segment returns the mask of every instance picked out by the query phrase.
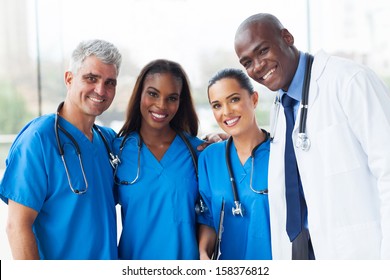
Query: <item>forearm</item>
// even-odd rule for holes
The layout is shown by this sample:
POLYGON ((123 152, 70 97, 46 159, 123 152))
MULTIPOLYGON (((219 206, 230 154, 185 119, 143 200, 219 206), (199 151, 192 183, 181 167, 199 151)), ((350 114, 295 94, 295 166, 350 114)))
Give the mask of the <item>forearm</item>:
POLYGON ((16 225, 8 224, 7 229, 7 233, 12 255, 15 260, 29 260, 40 259, 36 242, 35 236, 32 230, 17 226, 16 225))
POLYGON ((39 255, 35 236, 32 229, 32 226, 37 215, 37 211, 16 202, 9 200, 8 202, 9 210, 8 215, 7 226, 6 230, 12 254, 14 259, 40 259, 39 255))
POLYGON ((198 230, 199 248, 200 259, 203 260, 211 259, 211 257, 213 253, 215 242, 216 237, 216 233, 214 229, 205 225, 200 225, 198 230))

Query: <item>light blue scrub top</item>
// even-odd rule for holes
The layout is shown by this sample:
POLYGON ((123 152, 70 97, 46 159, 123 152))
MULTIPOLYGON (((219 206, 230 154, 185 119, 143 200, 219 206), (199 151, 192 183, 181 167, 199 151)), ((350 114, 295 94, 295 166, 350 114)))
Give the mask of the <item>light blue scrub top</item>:
MULTIPOLYGON (((160 161, 157 160, 145 144, 142 145, 141 152, 139 181, 131 185, 118 185, 119 204, 121 205, 122 223, 122 231, 119 244, 119 259, 154 260, 199 259, 198 245, 196 234, 196 220, 195 205, 198 195, 198 184, 193 162, 189 150, 181 138, 177 135, 160 161)), ((118 181, 133 181, 136 176, 138 163, 138 149, 139 133, 131 133, 120 155, 121 162, 116 175, 118 181)), ((202 141, 197 138, 186 135, 197 154, 196 148, 202 141)), ((114 140, 114 152, 119 154, 119 149, 122 138, 114 140)))
MULTIPOLYGON (((0 186, 0 196, 6 202, 10 199, 38 211, 38 215, 33 225, 33 230, 35 234, 41 259, 117 259, 117 245, 115 201, 113 191, 113 170, 109 162, 107 151, 99 134, 94 130, 93 143, 79 130, 60 116, 59 122, 75 139, 80 148, 85 171, 89 186, 87 192, 82 195, 76 195, 71 191, 55 138, 54 126, 55 114, 50 114, 38 118, 27 124, 19 134, 11 147, 6 163, 7 166, 0 186)), ((75 148, 70 139, 59 130, 60 140, 64 148, 66 161, 71 177, 72 183, 76 186, 84 187, 84 182, 75 148)), ((113 141, 115 134, 111 129, 100 127, 109 144, 113 141)))
MULTIPOLYGON (((199 222, 215 228, 216 233, 218 229, 222 198, 225 200, 225 208, 220 259, 225 260, 245 260, 268 259, 272 259, 271 249, 270 228, 268 195, 254 193, 250 188, 250 180, 252 161, 250 156, 243 166, 240 161, 233 141, 230 147, 230 151, 233 174, 236 182, 239 199, 245 210, 244 216, 233 216, 232 209, 234 202, 231 183, 226 162, 225 152, 227 140, 209 145, 201 154, 199 158, 199 187, 200 193, 212 216, 211 220, 208 214, 199 216, 199 222)), ((258 147, 255 153, 253 180, 252 186, 256 190, 268 189, 268 166, 270 146, 270 140, 267 140, 258 147)))

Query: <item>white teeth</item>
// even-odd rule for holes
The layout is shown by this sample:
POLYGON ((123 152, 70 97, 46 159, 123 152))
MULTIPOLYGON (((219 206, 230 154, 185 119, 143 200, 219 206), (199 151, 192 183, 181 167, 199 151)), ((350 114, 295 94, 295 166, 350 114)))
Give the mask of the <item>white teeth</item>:
POLYGON ((230 126, 237 122, 239 119, 238 117, 233 119, 227 120, 226 121, 227 125, 230 126))
POLYGON ((151 112, 153 113, 151 113, 155 118, 162 119, 166 117, 166 115, 163 115, 155 113, 151 112))
POLYGON ((275 68, 272 69, 265 74, 262 78, 264 79, 262 80, 266 80, 274 71, 275 73, 275 68))
POLYGON ((91 100, 98 103, 101 103, 105 100, 100 99, 92 98, 94 97, 89 97, 90 99, 91 100))

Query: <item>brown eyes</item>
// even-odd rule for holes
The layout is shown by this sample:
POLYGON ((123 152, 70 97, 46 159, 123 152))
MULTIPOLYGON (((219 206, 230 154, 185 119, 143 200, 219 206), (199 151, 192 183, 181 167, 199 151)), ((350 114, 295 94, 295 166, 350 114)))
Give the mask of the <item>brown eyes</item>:
MULTIPOLYGON (((152 97, 155 98, 159 98, 159 94, 157 92, 153 91, 147 91, 147 94, 152 97)), ((168 102, 172 102, 172 103, 177 101, 179 100, 178 96, 168 96, 167 98, 168 102)))

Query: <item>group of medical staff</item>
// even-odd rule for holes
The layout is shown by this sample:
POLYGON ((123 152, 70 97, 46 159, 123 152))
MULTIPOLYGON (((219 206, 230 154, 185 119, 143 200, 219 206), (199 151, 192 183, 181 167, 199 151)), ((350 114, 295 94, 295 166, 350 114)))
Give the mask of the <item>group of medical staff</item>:
POLYGON ((65 72, 66 97, 55 113, 36 118, 24 127, 13 143, 6 161, 6 169, 0 185, 0 196, 8 205, 7 233, 13 257, 17 259, 95 259, 173 260, 218 259, 293 259, 297 254, 304 259, 390 259, 390 149, 386 143, 390 136, 390 92, 371 70, 352 62, 320 53, 315 56, 309 72, 304 66, 310 56, 297 50, 292 36, 272 14, 256 14, 245 20, 238 28, 235 39, 235 49, 240 62, 247 71, 231 68, 222 69, 210 78, 206 94, 216 121, 225 134, 206 142, 197 136, 199 122, 191 94, 189 79, 179 63, 165 59, 156 59, 145 65, 138 76, 126 110, 124 125, 117 133, 106 127, 95 125, 96 118, 109 108, 114 97, 122 57, 115 45, 102 40, 82 41, 72 53, 69 70, 65 72), (284 157, 287 136, 293 140, 301 192, 306 208, 303 222, 296 239, 291 240, 287 233, 286 179, 284 157), (249 77, 277 93, 271 133, 258 127, 255 111, 261 95, 254 90, 249 77), (286 121, 281 100, 287 94, 295 101, 294 130, 286 135, 286 121), (117 243, 116 204, 120 205, 122 229, 117 243))

